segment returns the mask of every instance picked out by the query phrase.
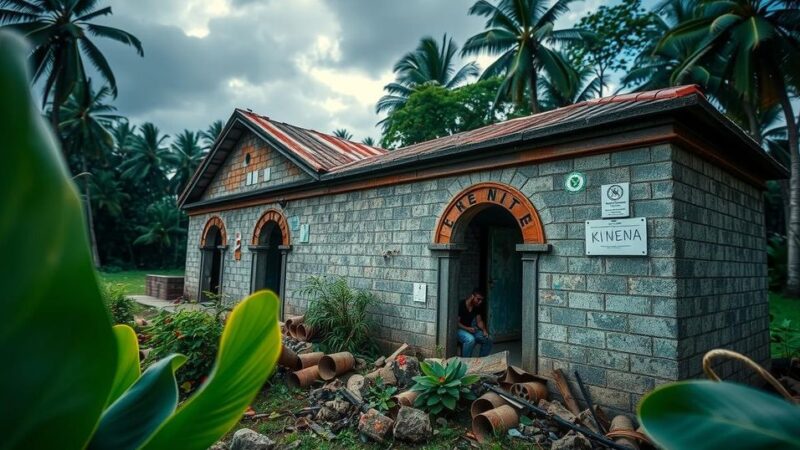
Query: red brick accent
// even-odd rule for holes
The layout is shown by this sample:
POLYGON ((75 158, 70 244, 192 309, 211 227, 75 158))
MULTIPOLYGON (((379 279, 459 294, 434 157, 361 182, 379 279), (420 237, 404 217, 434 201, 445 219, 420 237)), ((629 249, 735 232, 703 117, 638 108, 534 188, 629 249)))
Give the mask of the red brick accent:
POLYGON ((478 212, 485 207, 491 205, 503 207, 513 216, 520 227, 524 244, 540 244, 545 243, 545 238, 543 226, 535 208, 526 196, 513 187, 499 183, 487 182, 476 184, 465 189, 454 197, 440 217, 435 231, 434 242, 441 244, 452 243, 453 231, 460 225, 459 221, 469 221, 478 212))
POLYGON ((270 222, 275 222, 278 226, 280 230, 282 238, 282 245, 290 246, 290 237, 288 224, 286 219, 280 211, 273 209, 269 209, 265 212, 264 212, 256 224, 252 238, 252 245, 258 245, 259 236, 263 227, 270 222))
POLYGON ((219 216, 212 216, 207 222, 204 228, 201 239, 201 246, 205 246, 208 233, 214 225, 220 230, 222 245, 227 245, 227 236, 224 224, 222 220, 219 216))

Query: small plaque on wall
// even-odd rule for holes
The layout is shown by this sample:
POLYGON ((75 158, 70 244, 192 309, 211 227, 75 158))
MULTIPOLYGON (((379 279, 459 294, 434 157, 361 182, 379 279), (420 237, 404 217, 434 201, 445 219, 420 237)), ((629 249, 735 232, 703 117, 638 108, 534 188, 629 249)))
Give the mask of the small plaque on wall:
POLYGON ((585 247, 586 255, 592 256, 601 255, 614 255, 647 256, 647 233, 646 218, 631 218, 625 219, 591 220, 585 222, 585 247))
POLYGON ((413 288, 413 302, 426 303, 426 294, 427 288, 426 290, 427 285, 424 283, 414 283, 413 288))
POLYGON ((308 243, 309 241, 309 236, 310 232, 309 228, 309 224, 302 224, 299 228, 299 237, 298 241, 301 243, 308 243))
POLYGON ((298 216, 293 216, 288 218, 288 222, 290 230, 293 231, 298 231, 298 230, 300 226, 300 221, 298 216))
POLYGON ((630 205, 629 194, 630 184, 626 182, 622 183, 608 184, 601 186, 601 206, 602 218, 622 218, 630 216, 630 205))

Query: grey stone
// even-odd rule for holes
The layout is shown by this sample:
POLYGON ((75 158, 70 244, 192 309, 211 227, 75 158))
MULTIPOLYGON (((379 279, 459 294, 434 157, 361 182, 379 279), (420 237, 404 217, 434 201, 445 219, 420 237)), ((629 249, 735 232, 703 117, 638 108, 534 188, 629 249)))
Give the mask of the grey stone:
POLYGON ((588 438, 584 437, 582 434, 578 434, 573 431, 571 431, 561 438, 553 442, 551 446, 551 450, 590 450, 592 447, 591 443, 588 438))
POLYGON ((229 448, 228 444, 224 441, 219 441, 207 449, 210 450, 229 450, 229 448))
POLYGON ((375 409, 371 409, 360 415, 358 426, 358 431, 369 438, 379 442, 384 442, 385 440, 390 434, 394 425, 394 421, 390 418, 382 414, 375 409))
POLYGON ((230 444, 230 450, 270 450, 275 447, 275 443, 266 436, 247 428, 242 428, 234 433, 233 437, 230 444))
POLYGON ((427 413, 417 409, 409 407, 401 407, 396 418, 394 429, 394 437, 400 440, 415 443, 421 443, 427 441, 432 434, 432 429, 430 419, 427 413))

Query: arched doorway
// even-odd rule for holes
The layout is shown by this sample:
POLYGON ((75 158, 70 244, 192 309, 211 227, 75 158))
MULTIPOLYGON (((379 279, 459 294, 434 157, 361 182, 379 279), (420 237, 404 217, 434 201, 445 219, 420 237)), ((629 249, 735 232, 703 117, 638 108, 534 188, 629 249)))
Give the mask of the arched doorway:
POLYGON ((535 208, 525 196, 513 187, 497 183, 479 183, 464 190, 454 197, 440 217, 431 247, 438 259, 439 276, 438 281, 439 314, 437 339, 448 356, 456 354, 456 339, 458 304, 466 298, 474 287, 483 291, 487 299, 483 316, 495 341, 495 351, 510 350, 512 362, 535 371, 537 355, 536 323, 537 319, 537 269, 538 254, 550 248, 545 242, 543 226, 535 208))
POLYGON ((199 291, 197 297, 202 302, 210 301, 208 294, 218 295, 222 295, 222 279, 224 259, 223 255, 226 249, 227 237, 224 224, 220 217, 214 216, 205 225, 200 244, 201 256, 199 291))
POLYGON ((256 224, 249 249, 253 254, 253 263, 251 273, 251 292, 266 289, 274 291, 279 297, 283 297, 285 286, 286 261, 287 253, 291 250, 289 230, 286 220, 282 213, 276 210, 270 209, 264 213, 256 224))

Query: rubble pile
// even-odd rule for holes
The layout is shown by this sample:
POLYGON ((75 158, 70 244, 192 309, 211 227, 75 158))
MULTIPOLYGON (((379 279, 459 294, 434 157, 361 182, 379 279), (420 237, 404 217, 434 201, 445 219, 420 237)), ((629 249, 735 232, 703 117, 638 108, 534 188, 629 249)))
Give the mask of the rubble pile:
POLYGON ((630 418, 619 415, 609 422, 601 408, 579 410, 562 373, 557 372, 546 378, 507 364, 507 351, 481 358, 459 358, 467 367, 467 373, 480 376, 481 382, 470 386, 476 397, 468 409, 458 408, 454 414, 470 414, 467 418, 433 418, 426 412, 414 407, 418 392, 411 391, 420 372, 420 360, 411 354, 409 346, 405 344, 388 356, 378 358, 371 366, 348 352, 326 354, 315 352, 307 339, 313 335, 313 329, 306 327, 302 317, 293 317, 286 321, 281 355, 279 360, 280 372, 289 386, 307 390, 309 406, 291 414, 295 423, 285 429, 290 432, 307 431, 331 441, 344 429, 357 429, 362 439, 382 443, 394 440, 414 445, 425 444, 450 420, 462 423, 471 418, 472 428, 454 441, 461 443, 455 447, 469 447, 499 438, 525 441, 544 449, 556 450, 606 448, 639 450, 648 446, 646 437, 636 429, 630 418), (550 399, 549 387, 553 382, 564 401, 550 399), (385 393, 382 401, 375 401, 375 390, 385 393))

